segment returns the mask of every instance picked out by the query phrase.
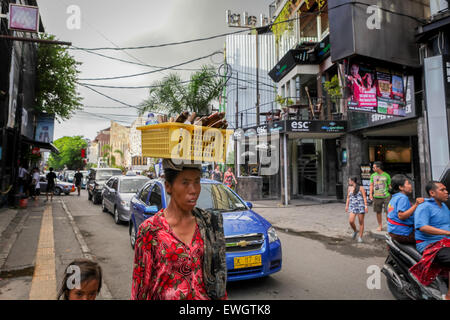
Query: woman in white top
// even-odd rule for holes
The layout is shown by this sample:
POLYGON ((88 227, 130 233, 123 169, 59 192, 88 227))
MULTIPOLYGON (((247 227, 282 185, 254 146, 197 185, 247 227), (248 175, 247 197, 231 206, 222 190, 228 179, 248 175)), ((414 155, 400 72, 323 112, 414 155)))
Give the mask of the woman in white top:
POLYGON ((39 169, 38 168, 34 168, 33 171, 31 187, 32 198, 35 200, 37 199, 36 196, 38 196, 40 193, 40 185, 39 181, 40 177, 39 169))

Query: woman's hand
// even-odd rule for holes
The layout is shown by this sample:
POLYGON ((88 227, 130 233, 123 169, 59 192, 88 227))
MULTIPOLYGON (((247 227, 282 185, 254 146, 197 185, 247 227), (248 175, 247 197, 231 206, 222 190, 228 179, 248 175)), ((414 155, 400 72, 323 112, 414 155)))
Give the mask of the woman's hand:
POLYGON ((415 204, 418 205, 423 203, 424 202, 424 198, 417 198, 415 204))
POLYGON ((347 206, 346 204, 345 211, 346 212, 348 212, 349 208, 348 204, 347 206))

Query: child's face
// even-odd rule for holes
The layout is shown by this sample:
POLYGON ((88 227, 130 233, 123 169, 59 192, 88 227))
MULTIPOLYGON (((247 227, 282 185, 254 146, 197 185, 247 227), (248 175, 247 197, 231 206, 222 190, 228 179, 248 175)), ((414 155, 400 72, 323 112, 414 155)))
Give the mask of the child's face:
POLYGON ((85 281, 81 283, 81 288, 77 289, 76 288, 69 291, 69 300, 95 300, 97 295, 99 285, 98 280, 92 279, 94 280, 91 280, 85 281))

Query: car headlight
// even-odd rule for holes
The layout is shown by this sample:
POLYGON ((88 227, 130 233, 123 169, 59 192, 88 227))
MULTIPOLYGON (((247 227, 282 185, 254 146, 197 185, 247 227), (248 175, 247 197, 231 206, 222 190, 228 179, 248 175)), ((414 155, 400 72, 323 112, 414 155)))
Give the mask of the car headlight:
POLYGON ((97 190, 101 190, 102 188, 102 186, 100 185, 95 185, 95 189, 97 190))
POLYGON ((274 227, 273 226, 269 228, 267 232, 268 233, 269 243, 271 243, 278 240, 279 239, 276 231, 274 227))
POLYGON ((130 203, 122 200, 121 202, 122 206, 126 209, 129 209, 130 205, 130 203))

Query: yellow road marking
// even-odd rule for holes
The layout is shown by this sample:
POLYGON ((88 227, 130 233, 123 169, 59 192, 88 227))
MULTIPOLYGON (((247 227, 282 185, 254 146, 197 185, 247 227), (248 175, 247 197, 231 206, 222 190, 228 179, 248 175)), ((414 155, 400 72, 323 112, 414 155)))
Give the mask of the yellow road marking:
POLYGON ((52 206, 48 204, 43 214, 38 245, 36 255, 35 271, 33 276, 29 298, 31 300, 56 300, 56 282, 55 259, 54 240, 53 225, 52 206))

